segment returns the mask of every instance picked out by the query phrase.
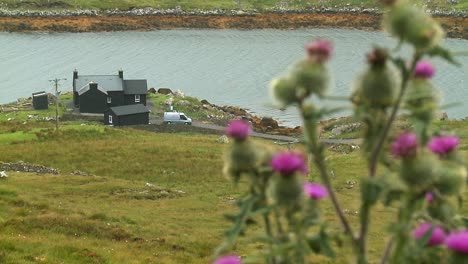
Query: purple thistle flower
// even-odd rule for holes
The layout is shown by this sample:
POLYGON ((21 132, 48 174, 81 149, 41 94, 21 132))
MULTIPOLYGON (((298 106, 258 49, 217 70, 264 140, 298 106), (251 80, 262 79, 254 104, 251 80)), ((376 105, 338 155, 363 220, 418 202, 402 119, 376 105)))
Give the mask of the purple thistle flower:
POLYGON ((422 61, 417 62, 414 73, 415 77, 420 78, 428 79, 434 76, 435 72, 435 69, 431 62, 423 60, 420 60, 422 61))
POLYGON ((215 260, 216 261, 212 264, 242 264, 241 258, 239 256, 233 255, 228 255, 226 256, 222 256, 215 260))
POLYGON ((271 161, 271 166, 273 170, 283 175, 288 176, 293 174, 296 172, 300 172, 304 174, 308 173, 307 165, 303 155, 299 153, 291 152, 281 152, 273 157, 271 161))
POLYGON ((226 134, 231 137, 235 139, 240 141, 244 140, 251 134, 252 130, 249 123, 245 121, 241 120, 231 120, 226 130, 226 134))
POLYGON ((457 147, 459 143, 459 138, 455 136, 442 136, 440 137, 436 137, 432 138, 428 144, 428 148, 434 153, 438 154, 442 156, 446 155, 457 147))
POLYGON ((431 203, 434 199, 434 194, 431 192, 427 192, 425 195, 425 200, 429 203, 431 203))
POLYGON ((303 186, 303 190, 305 194, 306 195, 312 199, 317 200, 319 200, 326 197, 328 194, 327 188, 319 184, 306 182, 303 186))
POLYGON ((413 237, 416 239, 420 239, 425 235, 432 230, 431 236, 430 237, 426 245, 427 246, 434 246, 439 245, 444 243, 445 238, 446 234, 442 228, 438 226, 434 226, 433 224, 429 223, 424 223, 420 225, 413 231, 413 237))
POLYGON ((327 40, 317 39, 319 40, 312 41, 305 45, 305 47, 310 57, 317 59, 318 62, 322 62, 326 61, 330 58, 333 48, 331 42, 327 40))
POLYGON ((391 147, 391 151, 393 155, 400 157, 405 157, 414 155, 418 144, 417 138, 416 134, 409 132, 401 134, 392 144, 391 147))
POLYGON ((445 241, 445 245, 450 249, 457 252, 457 253, 468 254, 468 231, 466 230, 463 230, 449 234, 445 241))

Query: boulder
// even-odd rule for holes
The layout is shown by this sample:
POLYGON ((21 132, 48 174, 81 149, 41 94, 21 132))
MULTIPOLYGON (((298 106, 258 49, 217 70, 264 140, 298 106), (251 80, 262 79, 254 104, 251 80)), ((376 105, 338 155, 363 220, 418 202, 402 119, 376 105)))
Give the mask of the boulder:
POLYGON ((155 94, 157 92, 154 87, 153 87, 149 89, 148 92, 148 93, 155 94))
POLYGON ((168 88, 159 88, 157 91, 157 93, 162 94, 168 95, 169 94, 173 94, 172 90, 168 88))
POLYGON ((185 97, 184 93, 180 90, 178 90, 174 93, 173 93, 175 97, 185 98, 183 97, 185 97))
POLYGON ((209 103, 206 99, 202 99, 204 100, 201 100, 201 104, 206 105, 211 105, 211 103, 209 103))
POLYGON ((278 128, 279 126, 277 121, 270 117, 263 117, 260 122, 260 126, 265 127, 266 127, 274 129, 278 128))
POLYGON ((225 135, 222 136, 217 139, 218 144, 219 143, 221 143, 225 144, 229 143, 229 138, 225 135))
POLYGON ((449 119, 448 114, 445 112, 440 112, 439 114, 438 112, 437 119, 442 121, 447 120, 449 119))
POLYGON ((174 100, 172 97, 167 99, 164 101, 165 106, 166 105, 172 105, 174 100))
POLYGON ((176 105, 183 106, 187 106, 191 104, 189 101, 185 100, 181 100, 176 103, 174 104, 176 105))

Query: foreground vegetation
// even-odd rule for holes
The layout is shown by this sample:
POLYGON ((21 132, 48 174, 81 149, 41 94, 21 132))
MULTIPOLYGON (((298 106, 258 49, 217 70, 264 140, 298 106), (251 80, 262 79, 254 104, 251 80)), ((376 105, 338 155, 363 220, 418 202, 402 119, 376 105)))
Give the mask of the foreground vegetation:
MULTIPOLYGON (((233 187, 221 174, 224 145, 216 142, 218 136, 183 133, 173 134, 145 132, 129 128, 117 129, 83 121, 63 122, 58 136, 54 131, 54 122, 38 120, 5 120, 6 113, 0 113, 0 157, 0 162, 14 162, 21 161, 58 168, 61 175, 40 175, 32 173, 10 172, 8 179, 0 179, 0 263, 211 263, 213 250, 222 240, 222 232, 229 226, 222 215, 236 210, 233 201, 244 193, 247 185, 242 181, 238 187, 233 187), (80 176, 69 174, 77 171, 94 176, 80 176)), ((365 170, 361 151, 347 153, 327 151, 327 158, 334 173, 333 183, 345 211, 353 225, 357 225, 360 195, 358 183, 365 170)), ((378 224, 370 233, 370 244, 374 253, 370 258, 375 261, 385 245, 385 232, 394 214, 393 210, 378 206, 371 220, 378 224)), ((448 129, 452 129, 462 137, 461 149, 466 151, 468 147, 468 121, 440 121, 436 126, 448 129)), ((339 228, 331 203, 327 200, 324 204, 323 212, 331 227, 339 228)), ((255 244, 247 246, 247 240, 241 239, 236 248, 236 254, 248 255, 259 249, 255 244)), ((336 261, 315 256, 311 263, 345 263, 348 257, 341 255, 336 261)), ((309 178, 318 179, 316 169, 312 168, 309 178)), ((262 228, 259 222, 253 232, 262 228)), ((262 143, 273 146, 271 140, 262 143)))
MULTIPOLYGON (((4 7, 11 9, 96 9, 105 10, 114 9, 127 10, 135 8, 140 8, 149 7, 166 9, 179 7, 185 10, 196 9, 202 9, 206 10, 213 9, 234 9, 253 10, 251 9, 265 10, 282 8, 295 9, 322 8, 322 7, 341 8, 345 7, 350 8, 356 7, 359 8, 382 8, 378 1, 370 0, 361 1, 353 0, 348 1, 332 0, 321 1, 317 0, 290 0, 286 1, 274 0, 212 0, 208 1, 198 0, 185 0, 181 1, 167 0, 121 0, 107 1, 85 0, 32 0, 28 1, 16 0, 4 0, 2 2, 4 7)), ((416 1, 432 9, 436 8, 449 10, 454 9, 463 10, 468 8, 468 3, 465 1, 448 1, 438 0, 432 1, 424 0, 416 1)))

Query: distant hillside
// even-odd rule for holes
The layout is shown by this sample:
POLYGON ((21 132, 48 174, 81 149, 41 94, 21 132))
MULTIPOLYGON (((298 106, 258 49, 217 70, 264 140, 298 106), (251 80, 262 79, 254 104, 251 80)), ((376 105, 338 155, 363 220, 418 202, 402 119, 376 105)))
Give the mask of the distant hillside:
MULTIPOLYGON (((270 10, 275 9, 282 9, 297 10, 317 8, 331 8, 335 9, 350 8, 375 8, 379 9, 383 6, 376 0, 366 0, 362 1, 352 0, 345 1, 339 0, 208 0, 127 0, 112 0, 106 1, 84 0, 3 0, 0 4, 0 8, 13 9, 94 9, 107 10, 111 9, 128 10, 138 8, 150 7, 163 9, 180 8, 184 10, 197 9, 209 10, 214 9, 270 10)), ((429 9, 433 10, 462 11, 468 9, 468 0, 421 0, 415 1, 429 9)))

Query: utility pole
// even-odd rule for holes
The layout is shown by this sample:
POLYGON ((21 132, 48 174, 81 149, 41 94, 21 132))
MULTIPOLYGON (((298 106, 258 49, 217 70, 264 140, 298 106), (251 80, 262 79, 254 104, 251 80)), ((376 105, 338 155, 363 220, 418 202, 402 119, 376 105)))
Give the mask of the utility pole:
POLYGON ((61 79, 55 78, 57 79, 49 80, 49 81, 54 83, 55 89, 56 103, 55 101, 56 110, 56 114, 55 118, 56 124, 56 131, 58 134, 59 126, 59 116, 58 112, 59 106, 59 99, 60 93, 58 90, 58 86, 60 81, 63 81, 68 80, 63 78, 61 79))

